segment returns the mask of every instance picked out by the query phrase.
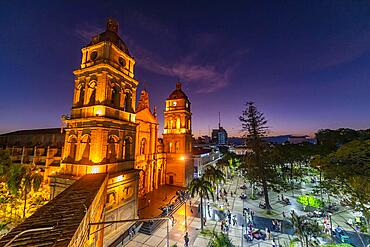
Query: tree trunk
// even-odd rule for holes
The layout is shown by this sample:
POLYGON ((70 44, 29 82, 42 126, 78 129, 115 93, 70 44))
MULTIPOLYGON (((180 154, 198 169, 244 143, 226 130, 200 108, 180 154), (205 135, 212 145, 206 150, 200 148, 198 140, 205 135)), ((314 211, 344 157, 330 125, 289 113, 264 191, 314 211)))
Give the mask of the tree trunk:
POLYGON ((200 214, 201 224, 201 231, 203 231, 203 223, 204 225, 203 218, 203 199, 201 195, 200 197, 200 212, 201 216, 200 214))
POLYGON ((25 186, 24 194, 25 192, 24 198, 24 202, 23 215, 23 219, 24 219, 26 215, 26 211, 27 197, 27 190, 25 186))
POLYGON ((269 199, 267 184, 267 182, 265 179, 262 181, 264 194, 265 199, 265 203, 267 211, 268 211, 269 213, 272 208, 270 204, 269 199))
POLYGON ((306 235, 305 239, 306 241, 306 247, 309 247, 308 237, 306 235))

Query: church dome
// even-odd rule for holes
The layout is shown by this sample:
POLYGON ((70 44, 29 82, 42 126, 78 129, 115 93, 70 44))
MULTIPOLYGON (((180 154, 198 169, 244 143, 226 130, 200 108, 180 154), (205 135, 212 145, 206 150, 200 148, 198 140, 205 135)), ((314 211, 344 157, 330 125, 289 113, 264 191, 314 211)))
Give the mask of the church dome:
POLYGON ((118 34, 119 25, 117 21, 112 19, 108 19, 107 23, 107 27, 106 31, 98 35, 93 37, 90 44, 91 45, 99 43, 103 41, 109 41, 116 45, 117 47, 123 51, 128 55, 130 55, 129 52, 128 48, 124 41, 122 40, 118 34))
POLYGON ((184 92, 183 92, 181 88, 181 84, 182 83, 178 82, 176 84, 176 90, 175 90, 171 93, 167 99, 167 100, 180 99, 188 99, 188 98, 184 92))

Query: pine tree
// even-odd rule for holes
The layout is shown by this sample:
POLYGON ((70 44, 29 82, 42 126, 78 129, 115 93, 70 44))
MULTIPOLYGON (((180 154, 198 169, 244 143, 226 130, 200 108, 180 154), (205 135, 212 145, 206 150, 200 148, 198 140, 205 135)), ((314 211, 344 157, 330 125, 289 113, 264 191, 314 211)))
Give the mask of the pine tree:
POLYGON ((269 201, 268 188, 268 179, 272 179, 272 170, 270 165, 264 157, 269 155, 267 154, 269 149, 268 145, 263 139, 267 133, 268 129, 267 125, 267 121, 264 116, 263 113, 259 112, 253 102, 247 102, 246 107, 239 119, 242 123, 242 127, 245 132, 246 143, 247 147, 251 149, 251 152, 247 152, 245 158, 246 174, 252 183, 261 183, 263 191, 265 202, 266 208, 269 212, 272 208, 269 201))

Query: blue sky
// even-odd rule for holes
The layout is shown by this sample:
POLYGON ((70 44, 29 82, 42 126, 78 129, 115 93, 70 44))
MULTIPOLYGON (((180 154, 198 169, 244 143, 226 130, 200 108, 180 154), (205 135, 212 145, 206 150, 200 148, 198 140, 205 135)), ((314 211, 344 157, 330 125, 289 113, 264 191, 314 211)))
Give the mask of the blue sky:
POLYGON ((311 134, 321 128, 337 128, 341 127, 368 128, 370 124, 370 20, 370 6, 369 1, 233 1, 228 3, 224 1, 72 1, 1 1, 0 6, 0 84, 0 133, 20 129, 55 127, 60 126, 60 115, 69 113, 71 106, 74 80, 72 71, 80 65, 80 48, 88 44, 91 37, 105 30, 106 19, 111 16, 120 22, 120 33, 136 60, 135 76, 140 82, 139 89, 145 88, 149 91, 152 106, 157 105, 160 124, 163 118, 164 101, 174 88, 178 79, 182 80, 184 89, 192 103, 194 136, 207 134, 208 130, 217 126, 219 112, 221 112, 222 124, 232 135, 239 135, 241 126, 238 120, 246 101, 254 101, 269 121, 272 134, 311 134))

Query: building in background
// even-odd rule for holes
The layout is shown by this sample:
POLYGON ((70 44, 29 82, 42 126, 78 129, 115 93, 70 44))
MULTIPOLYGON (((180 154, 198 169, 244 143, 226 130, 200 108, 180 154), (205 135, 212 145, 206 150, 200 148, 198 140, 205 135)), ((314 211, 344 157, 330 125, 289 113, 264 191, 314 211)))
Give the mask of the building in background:
POLYGON ((215 147, 194 147, 192 151, 194 162, 194 177, 198 177, 202 176, 204 172, 204 168, 206 165, 210 165, 215 164, 220 157, 221 155, 220 151, 215 147))
POLYGON ((226 130, 222 127, 221 126, 221 121, 220 112, 219 114, 219 118, 218 129, 213 129, 212 132, 212 143, 216 145, 226 145, 228 142, 228 138, 226 130))

